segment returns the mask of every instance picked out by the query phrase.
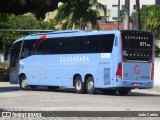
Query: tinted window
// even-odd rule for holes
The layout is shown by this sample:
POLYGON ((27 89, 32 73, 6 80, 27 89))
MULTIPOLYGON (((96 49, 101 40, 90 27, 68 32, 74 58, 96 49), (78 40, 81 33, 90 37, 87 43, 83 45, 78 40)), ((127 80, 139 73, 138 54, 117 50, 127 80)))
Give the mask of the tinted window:
POLYGON ((22 48, 21 59, 28 57, 32 55, 42 55, 47 53, 47 49, 46 40, 37 39, 39 40, 34 39, 36 40, 25 40, 22 48))
POLYGON ((124 58, 128 59, 129 60, 145 60, 145 61, 151 58, 152 56, 153 40, 153 35, 151 33, 147 32, 133 32, 125 31, 127 32, 122 32, 122 40, 123 54, 124 58))
POLYGON ((33 53, 34 46, 35 40, 25 40, 22 48, 21 59, 24 58, 31 56, 33 53))
POLYGON ((90 36, 89 44, 88 44, 87 48, 87 52, 92 53, 111 53, 112 51, 114 39, 114 35, 92 35, 94 36, 90 36))
POLYGON ((73 37, 61 38, 51 38, 46 40, 46 45, 47 47, 46 52, 49 54, 68 54, 85 53, 111 53, 112 51, 114 39, 114 34, 109 34, 111 35, 102 35, 84 36, 73 37))
POLYGON ((144 33, 146 32, 142 33, 136 33, 128 32, 124 32, 123 34, 122 32, 122 37, 123 49, 152 49, 153 45, 153 35, 150 33, 144 33))
POLYGON ((47 53, 50 54, 70 54, 74 53, 75 47, 75 42, 72 37, 67 37, 69 38, 53 38, 47 39, 46 43, 47 49, 47 53))
POLYGON ((50 38, 43 40, 45 39, 31 40, 26 40, 24 41, 24 45, 22 51, 21 58, 24 58, 34 54, 36 55, 49 54, 68 54, 85 53, 111 53, 112 51, 114 39, 114 34, 111 34, 107 35, 101 35, 83 36, 70 37, 56 38, 50 38))
POLYGON ((35 55, 40 55, 47 54, 47 49, 46 40, 43 41, 38 43, 39 44, 34 44, 34 46, 33 51, 35 55))

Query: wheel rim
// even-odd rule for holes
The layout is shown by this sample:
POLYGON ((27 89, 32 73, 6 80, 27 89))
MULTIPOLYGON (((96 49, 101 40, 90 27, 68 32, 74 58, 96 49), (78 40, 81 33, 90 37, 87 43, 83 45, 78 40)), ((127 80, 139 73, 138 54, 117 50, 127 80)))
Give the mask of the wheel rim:
POLYGON ((80 80, 77 80, 76 84, 76 88, 77 90, 81 90, 82 86, 82 84, 80 80))
POLYGON ((22 84, 21 82, 22 88, 26 88, 27 84, 26 86, 26 80, 22 80, 22 84))
POLYGON ((94 85, 93 81, 89 81, 88 84, 88 89, 89 91, 93 90, 94 86, 94 85))

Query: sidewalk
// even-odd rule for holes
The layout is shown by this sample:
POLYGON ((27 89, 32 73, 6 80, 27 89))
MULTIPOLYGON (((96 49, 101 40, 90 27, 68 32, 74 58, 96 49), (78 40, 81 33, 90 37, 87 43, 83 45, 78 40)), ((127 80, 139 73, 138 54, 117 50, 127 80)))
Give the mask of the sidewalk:
POLYGON ((154 86, 160 86, 160 58, 155 58, 154 67, 154 86))
POLYGON ((154 86, 152 89, 155 91, 160 92, 160 86, 154 86))

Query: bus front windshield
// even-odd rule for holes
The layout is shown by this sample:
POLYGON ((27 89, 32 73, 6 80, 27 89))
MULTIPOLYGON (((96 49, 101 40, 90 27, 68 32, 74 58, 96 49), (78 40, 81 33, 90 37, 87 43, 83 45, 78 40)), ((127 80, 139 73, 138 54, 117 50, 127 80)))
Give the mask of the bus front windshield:
POLYGON ((153 37, 152 33, 148 32, 140 32, 124 31, 126 32, 121 32, 122 42, 122 49, 123 59, 126 60, 148 61, 152 59, 153 41, 153 37))

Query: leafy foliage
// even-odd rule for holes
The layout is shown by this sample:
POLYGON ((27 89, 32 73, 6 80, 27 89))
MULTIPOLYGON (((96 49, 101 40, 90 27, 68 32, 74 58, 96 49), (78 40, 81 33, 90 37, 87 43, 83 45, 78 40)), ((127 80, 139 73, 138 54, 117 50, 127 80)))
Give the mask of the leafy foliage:
MULTIPOLYGON (((21 15, 17 16, 13 14, 8 14, 0 13, 0 28, 3 29, 14 29, 12 30, 21 29, 25 30, 30 29, 43 29, 41 30, 50 29, 54 29, 53 26, 53 24, 47 21, 39 20, 38 20, 32 15, 21 15)), ((13 32, 9 31, 11 32, 4 31, 0 31, 0 53, 5 54, 6 50, 7 52, 9 48, 10 48, 13 41, 21 37, 27 35, 32 33, 30 32, 17 32, 11 31, 13 32)))
POLYGON ((146 7, 147 13, 147 30, 154 32, 156 37, 160 37, 160 33, 159 35, 160 31, 160 5, 151 5, 153 6, 146 7))
POLYGON ((84 29, 85 26, 89 21, 93 26, 98 24, 97 19, 99 16, 99 12, 96 12, 98 11, 92 9, 92 7, 96 5, 97 4, 98 4, 97 0, 74 0, 69 3, 65 3, 63 4, 58 8, 58 12, 55 18, 55 23, 61 25, 59 29, 72 29, 74 25, 76 26, 80 29, 84 29))
POLYGON ((0 68, 8 68, 9 67, 8 64, 0 62, 0 68))
POLYGON ((160 55, 160 49, 156 44, 155 49, 155 55, 156 57, 160 55))
MULTIPOLYGON (((144 6, 141 8, 140 13, 141 25, 140 23, 141 30, 144 30, 149 31, 154 33, 156 38, 159 39, 160 37, 160 33, 159 35, 160 31, 160 5, 159 5, 155 4, 157 5, 144 6)), ((133 24, 134 26, 135 22, 135 16, 136 18, 135 13, 134 11, 131 16, 131 21, 133 24)))

